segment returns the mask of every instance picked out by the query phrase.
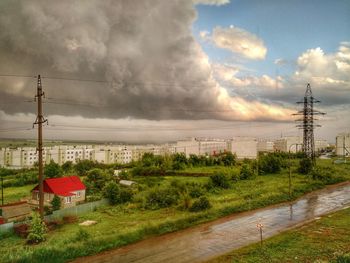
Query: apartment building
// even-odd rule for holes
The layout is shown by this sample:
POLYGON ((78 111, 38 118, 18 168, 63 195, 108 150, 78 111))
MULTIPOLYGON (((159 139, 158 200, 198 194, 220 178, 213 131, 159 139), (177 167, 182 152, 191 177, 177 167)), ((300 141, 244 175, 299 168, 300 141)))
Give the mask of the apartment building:
POLYGON ((350 156, 350 133, 341 133, 336 136, 336 155, 341 156, 346 156, 346 157, 350 156))
POLYGON ((228 147, 227 145, 228 150, 235 154, 236 154, 237 158, 239 159, 243 159, 247 158, 248 159, 256 159, 257 157, 258 151, 257 147, 258 143, 256 138, 250 137, 235 137, 233 138, 227 142, 228 147))

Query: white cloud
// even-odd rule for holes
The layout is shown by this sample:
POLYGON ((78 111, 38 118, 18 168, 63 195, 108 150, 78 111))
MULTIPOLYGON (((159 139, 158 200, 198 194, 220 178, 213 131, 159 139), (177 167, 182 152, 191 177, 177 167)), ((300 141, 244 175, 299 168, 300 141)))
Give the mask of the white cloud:
POLYGON ((222 6, 220 5, 225 5, 230 3, 230 0, 193 0, 195 4, 211 5, 222 6))
POLYGON ((247 58, 260 60, 265 58, 267 51, 267 49, 262 39, 259 38, 255 35, 243 29, 237 27, 231 26, 228 28, 223 28, 218 26, 213 29, 212 35, 208 38, 218 47, 221 48, 226 49, 232 52, 240 55, 247 58))
POLYGON ((299 56, 297 60, 297 69, 294 75, 294 80, 298 82, 311 82, 315 84, 320 88, 333 87, 339 87, 339 85, 343 88, 350 88, 350 42, 341 42, 338 51, 335 53, 326 54, 320 47, 308 50, 299 56))
POLYGON ((238 77, 237 75, 240 71, 240 68, 228 65, 218 64, 213 64, 212 67, 214 72, 214 76, 220 81, 224 81, 231 84, 235 87, 243 87, 266 88, 283 88, 284 79, 280 76, 277 76, 277 78, 273 78, 265 74, 259 77, 250 75, 243 77, 238 77))

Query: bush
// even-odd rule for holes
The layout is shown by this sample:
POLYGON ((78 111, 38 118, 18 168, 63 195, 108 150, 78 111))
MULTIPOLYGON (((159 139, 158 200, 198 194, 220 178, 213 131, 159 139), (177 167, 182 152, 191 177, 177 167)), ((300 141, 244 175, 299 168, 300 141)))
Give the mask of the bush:
POLYGON ((178 203, 179 199, 179 194, 175 189, 169 188, 157 188, 155 189, 151 189, 146 196, 145 204, 146 208, 152 209, 156 209, 168 207, 178 203))
POLYGON ((259 173, 265 174, 270 173, 276 173, 280 172, 283 166, 284 166, 283 162, 283 158, 277 154, 273 153, 269 153, 269 154, 261 156, 260 155, 259 162, 259 173))
POLYGON ((217 173, 211 176, 210 175, 210 180, 214 188, 215 187, 227 189, 231 186, 230 185, 229 178, 223 174, 221 173, 217 173))
POLYGON ((243 180, 250 179, 254 177, 254 172, 250 165, 246 164, 243 164, 240 172, 240 179, 243 180))
POLYGON ((335 179, 333 175, 334 175, 334 171, 328 167, 324 168, 319 167, 315 167, 310 173, 311 176, 313 180, 319 180, 325 183, 332 183, 334 180, 335 179))
POLYGON ((29 233, 27 237, 27 242, 30 243, 39 243, 45 240, 45 238, 47 230, 45 223, 42 221, 38 213, 33 213, 31 223, 30 221, 29 233))
POLYGON ((119 202, 120 204, 132 201, 133 197, 133 192, 128 189, 126 189, 122 188, 120 192, 119 198, 119 202))
POLYGON ((313 165, 312 160, 309 158, 304 158, 299 161, 299 165, 298 172, 302 174, 308 174, 312 171, 313 165))
POLYGON ((52 210, 55 211, 60 209, 61 207, 61 199, 56 195, 55 194, 51 202, 52 210))
POLYGON ((52 159, 49 164, 45 165, 44 170, 45 177, 52 178, 61 177, 63 173, 63 171, 59 164, 55 163, 52 159))
POLYGON ((193 184, 188 184, 188 192, 190 196, 190 197, 194 198, 197 198, 203 195, 204 195, 204 190, 202 185, 195 183, 191 183, 193 184))
POLYGON ((196 200, 190 208, 189 210, 192 212, 197 212, 209 209, 211 206, 211 205, 207 197, 203 196, 196 200))
POLYGON ((120 189, 118 184, 114 182, 110 182, 104 187, 103 192, 103 196, 109 200, 110 204, 114 205, 119 203, 120 201, 120 189))
POLYGON ((112 176, 101 169, 97 168, 94 168, 87 173, 87 177, 85 178, 84 183, 86 184, 88 193, 90 194, 92 192, 98 192, 102 190, 108 182, 109 182, 113 179, 112 176))

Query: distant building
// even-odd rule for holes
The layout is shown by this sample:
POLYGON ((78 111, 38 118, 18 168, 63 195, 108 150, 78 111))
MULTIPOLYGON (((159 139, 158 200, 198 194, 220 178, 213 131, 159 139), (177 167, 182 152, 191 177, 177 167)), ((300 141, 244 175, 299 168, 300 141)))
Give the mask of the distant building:
POLYGON ((275 139, 274 146, 275 151, 280 152, 290 152, 294 153, 302 151, 303 138, 298 136, 287 136, 289 137, 284 137, 276 140, 275 139))
POLYGON ((228 141, 227 143, 228 147, 227 147, 229 152, 230 151, 236 155, 238 159, 245 159, 243 158, 252 159, 256 159, 258 151, 257 147, 258 143, 256 138, 250 137, 234 137, 234 138, 228 141))
MULTIPOLYGON (((275 140, 274 145, 275 151, 282 152, 289 152, 289 151, 293 153, 300 152, 302 151, 303 139, 302 137, 298 136, 287 136, 289 137, 285 137, 275 140)), ((316 139, 314 140, 315 146, 315 152, 317 152, 321 151, 325 149, 329 146, 329 143, 325 140, 320 139, 316 139)))
POLYGON ((196 155, 214 155, 218 153, 223 152, 227 150, 227 142, 224 140, 219 139, 199 138, 189 138, 191 139, 177 141, 175 148, 175 152, 178 153, 184 153, 188 158, 191 154, 196 155))
POLYGON ((261 140, 258 140, 257 144, 257 148, 258 152, 274 152, 274 143, 273 141, 260 139, 261 140))
MULTIPOLYGON (((68 176, 70 177, 53 178, 45 179, 43 184, 44 190, 44 205, 50 206, 50 204, 55 195, 61 199, 61 208, 65 208, 75 206, 79 202, 85 201, 85 192, 86 188, 84 184, 83 184, 78 176, 68 176)), ((37 185, 32 191, 32 198, 29 202, 31 205, 36 206, 39 204, 39 186, 37 185)))
POLYGON ((336 136, 336 155, 341 156, 346 156, 346 157, 350 156, 350 133, 341 133, 336 136))

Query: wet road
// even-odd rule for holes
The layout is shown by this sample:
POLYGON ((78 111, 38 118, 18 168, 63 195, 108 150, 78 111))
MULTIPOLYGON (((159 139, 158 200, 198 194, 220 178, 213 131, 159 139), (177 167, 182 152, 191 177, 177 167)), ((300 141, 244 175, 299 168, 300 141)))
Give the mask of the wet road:
POLYGON ((192 262, 201 262, 228 252, 234 249, 260 241, 259 231, 256 225, 260 221, 263 225, 263 237, 267 238, 287 229, 314 219, 324 214, 350 206, 350 182, 311 193, 289 204, 284 204, 230 216, 192 228, 145 240, 137 243, 89 257, 81 258, 74 262, 117 262, 121 263, 136 262, 165 262, 169 263, 192 262))

